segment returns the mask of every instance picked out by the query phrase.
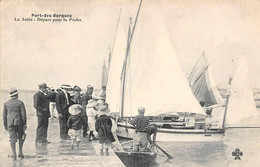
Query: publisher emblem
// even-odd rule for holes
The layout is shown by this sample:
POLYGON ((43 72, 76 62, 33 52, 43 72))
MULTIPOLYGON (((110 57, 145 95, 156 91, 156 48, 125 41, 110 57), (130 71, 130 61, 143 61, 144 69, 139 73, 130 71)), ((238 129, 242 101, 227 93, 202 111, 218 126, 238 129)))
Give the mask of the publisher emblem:
POLYGON ((241 160, 241 158, 239 157, 243 156, 243 152, 239 150, 241 149, 237 148, 236 147, 235 151, 232 152, 232 156, 236 157, 233 159, 237 160, 241 160))

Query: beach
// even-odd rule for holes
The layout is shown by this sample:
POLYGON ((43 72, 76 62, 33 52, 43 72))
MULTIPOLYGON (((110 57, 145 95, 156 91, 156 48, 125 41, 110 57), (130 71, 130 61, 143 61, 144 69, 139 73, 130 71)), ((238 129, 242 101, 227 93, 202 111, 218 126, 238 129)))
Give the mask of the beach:
MULTIPOLYGON (((24 146, 24 153, 26 157, 25 159, 19 159, 14 162, 7 156, 11 154, 11 149, 9 145, 8 132, 3 129, 2 114, 1 115, 1 136, 0 140, 1 144, 0 151, 0 167, 11 166, 111 166, 111 163, 115 166, 125 166, 116 160, 108 163, 103 163, 108 161, 109 157, 103 156, 99 156, 99 152, 97 152, 97 143, 90 144, 85 138, 82 138, 79 151, 78 149, 70 150, 70 140, 60 144, 59 135, 59 124, 57 119, 49 120, 48 139, 52 143, 47 145, 36 147, 35 142, 36 129, 37 123, 36 112, 33 106, 33 94, 36 92, 21 92, 18 98, 24 102, 27 111, 28 127, 26 131, 27 137, 24 146)), ((178 166, 182 167, 191 166, 237 166, 257 166, 260 162, 259 158, 260 156, 260 129, 248 129, 228 129, 225 134, 225 136, 222 141, 208 142, 158 142, 157 144, 170 154, 175 159, 167 161, 167 157, 158 149, 156 163, 154 167, 161 166, 159 167, 178 166), (234 160, 232 153, 237 147, 243 152, 243 156, 241 156, 241 160, 234 160)), ((8 93, 1 93, 1 109, 2 111, 4 102, 9 99, 8 93)))

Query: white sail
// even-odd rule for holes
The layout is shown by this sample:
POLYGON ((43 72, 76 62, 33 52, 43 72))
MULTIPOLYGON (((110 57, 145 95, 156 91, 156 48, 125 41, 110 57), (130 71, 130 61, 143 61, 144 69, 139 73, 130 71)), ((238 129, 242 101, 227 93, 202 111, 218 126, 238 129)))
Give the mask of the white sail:
POLYGON ((203 101, 205 102, 205 106, 209 106, 217 104, 221 104, 220 105, 224 104, 224 102, 219 92, 213 79, 212 78, 210 70, 210 66, 206 58, 205 53, 204 51, 202 55, 199 59, 197 63, 194 67, 188 79, 192 90, 194 94, 198 101, 203 101))
POLYGON ((192 93, 187 80, 182 71, 177 57, 174 52, 161 12, 160 5, 151 5, 146 2, 143 2, 139 17, 133 37, 132 43, 130 48, 131 52, 128 63, 126 78, 123 112, 124 110, 124 116, 134 116, 138 114, 137 108, 142 106, 146 108, 146 115, 156 115, 171 112, 189 112, 201 114, 205 114, 196 99, 192 93))
POLYGON ((226 127, 242 127, 249 126, 252 122, 251 118, 255 119, 257 115, 257 111, 256 106, 254 100, 252 89, 250 85, 249 79, 249 75, 247 66, 246 59, 244 56, 239 63, 233 77, 231 82, 230 93, 229 101, 227 105, 227 110, 226 121, 225 123, 226 127))
POLYGON ((119 103, 121 99, 120 97, 121 85, 121 78, 120 80, 124 60, 125 58, 127 43, 127 37, 121 24, 119 24, 117 32, 117 37, 115 41, 113 53, 111 60, 109 74, 106 92, 106 101, 109 105, 111 112, 119 112, 119 103))

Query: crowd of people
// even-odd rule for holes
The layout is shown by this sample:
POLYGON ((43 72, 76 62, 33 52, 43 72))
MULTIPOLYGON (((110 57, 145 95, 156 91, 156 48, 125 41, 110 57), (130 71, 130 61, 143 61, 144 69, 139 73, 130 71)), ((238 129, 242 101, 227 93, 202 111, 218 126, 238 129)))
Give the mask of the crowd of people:
MULTIPOLYGON (((71 149, 74 149, 75 142, 77 148, 79 148, 80 138, 83 137, 88 138, 89 143, 93 140, 99 140, 100 146, 100 155, 109 155, 109 147, 119 151, 123 151, 123 149, 117 138, 116 133, 117 127, 115 119, 117 119, 110 113, 109 104, 106 103, 106 88, 104 85, 99 96, 93 94, 94 87, 90 85, 87 86, 87 91, 83 94, 81 94, 81 88, 75 84, 74 88, 67 84, 63 84, 57 89, 49 88, 46 83, 39 83, 39 90, 33 95, 33 105, 36 110, 37 122, 35 145, 43 145, 51 143, 47 138, 49 122, 49 119, 57 118, 59 120, 60 140, 62 143, 66 140, 71 140, 71 149)), ((17 159, 16 148, 15 144, 19 139, 19 151, 18 158, 24 158, 22 147, 25 139, 25 131, 27 127, 26 119, 26 111, 24 103, 20 100, 18 100, 18 90, 15 88, 11 88, 9 92, 11 99, 4 104, 3 120, 5 129, 8 130, 10 138, 10 143, 13 154, 11 157, 15 160, 17 159)), ((138 108, 139 114, 135 119, 129 121, 129 123, 133 124, 136 128, 134 139, 133 150, 136 151, 141 151, 147 147, 148 141, 152 143, 150 136, 153 133, 156 139, 156 126, 150 126, 148 118, 144 116, 145 108, 138 108)))

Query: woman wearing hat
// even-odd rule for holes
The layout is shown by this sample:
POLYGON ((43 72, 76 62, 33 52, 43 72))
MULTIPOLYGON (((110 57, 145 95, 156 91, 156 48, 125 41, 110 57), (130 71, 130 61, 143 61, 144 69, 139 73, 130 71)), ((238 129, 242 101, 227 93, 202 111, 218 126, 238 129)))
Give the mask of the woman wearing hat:
POLYGON ((99 137, 99 142, 101 145, 101 150, 100 154, 103 155, 104 155, 103 150, 105 146, 106 151, 105 154, 108 155, 109 155, 108 151, 108 147, 112 144, 111 143, 115 141, 111 130, 112 126, 112 122, 109 116, 106 115, 109 111, 106 106, 100 106, 99 111, 98 109, 98 114, 99 116, 96 121, 95 128, 98 133, 99 137))
POLYGON ((69 113, 71 114, 67 122, 67 125, 69 129, 68 134, 71 138, 72 139, 71 148, 74 149, 74 144, 76 140, 77 146, 78 149, 79 147, 80 137, 82 132, 83 122, 82 118, 80 114, 82 110, 82 106, 78 104, 75 104, 70 107, 69 108, 69 113))
POLYGON ((92 98, 90 101, 89 99, 87 106, 86 105, 87 110, 86 108, 86 113, 88 117, 88 126, 90 131, 89 136, 89 141, 96 140, 97 140, 97 139, 93 133, 95 129, 95 124, 96 120, 97 112, 95 109, 96 104, 97 106, 96 100, 95 102, 92 98))

